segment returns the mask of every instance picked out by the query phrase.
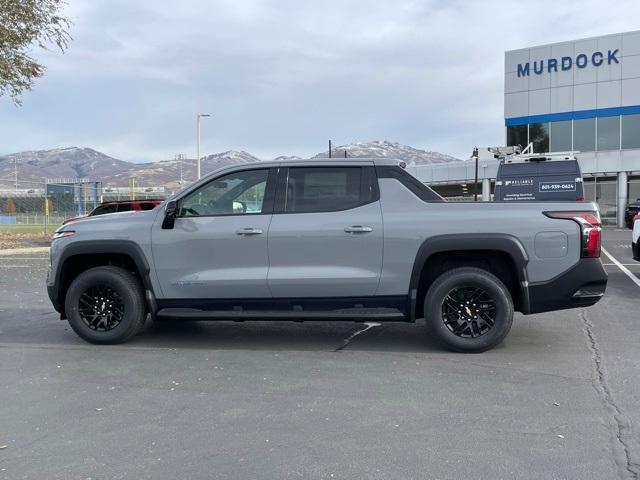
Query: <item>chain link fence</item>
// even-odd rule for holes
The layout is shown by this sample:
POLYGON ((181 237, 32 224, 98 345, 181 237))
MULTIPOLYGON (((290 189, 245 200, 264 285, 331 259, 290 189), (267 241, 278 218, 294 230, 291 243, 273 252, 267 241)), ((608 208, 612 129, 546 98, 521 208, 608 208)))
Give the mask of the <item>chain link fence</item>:
POLYGON ((67 218, 79 216, 87 214, 102 202, 113 201, 152 199, 164 199, 167 193, 163 187, 113 187, 103 188, 100 182, 88 181, 73 181, 63 182, 45 181, 41 182, 21 181, 17 182, 6 179, 0 179, 0 225, 7 229, 9 225, 42 226, 43 231, 56 228, 67 218))

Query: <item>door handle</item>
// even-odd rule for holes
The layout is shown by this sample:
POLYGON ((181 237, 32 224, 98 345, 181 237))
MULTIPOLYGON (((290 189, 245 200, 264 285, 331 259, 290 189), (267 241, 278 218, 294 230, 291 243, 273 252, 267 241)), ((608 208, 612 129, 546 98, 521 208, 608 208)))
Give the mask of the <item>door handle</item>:
POLYGON ((347 227, 343 230, 347 233, 368 233, 373 231, 373 228, 368 226, 360 225, 353 225, 348 227, 347 227))
POLYGON ((240 229, 235 232, 238 235, 258 235, 263 233, 262 229, 258 229, 249 227, 241 229, 240 229))

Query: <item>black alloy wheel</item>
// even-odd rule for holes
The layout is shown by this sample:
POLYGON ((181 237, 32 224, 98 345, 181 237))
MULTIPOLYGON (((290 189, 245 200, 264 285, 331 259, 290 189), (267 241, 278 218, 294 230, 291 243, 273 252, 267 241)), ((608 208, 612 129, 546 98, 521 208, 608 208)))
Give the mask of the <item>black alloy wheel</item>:
POLYGON ((113 329, 119 325, 124 317, 125 311, 125 307, 123 299, 117 291, 110 287, 105 285, 97 285, 89 288, 79 296, 78 312, 83 321, 90 329, 101 332, 105 332, 113 329))
POLYGON ((487 292, 482 288, 474 286, 461 286, 449 291, 442 303, 442 315, 443 321, 449 330, 455 335, 462 338, 477 338, 487 333, 494 327, 496 319, 496 307, 495 302, 487 292))

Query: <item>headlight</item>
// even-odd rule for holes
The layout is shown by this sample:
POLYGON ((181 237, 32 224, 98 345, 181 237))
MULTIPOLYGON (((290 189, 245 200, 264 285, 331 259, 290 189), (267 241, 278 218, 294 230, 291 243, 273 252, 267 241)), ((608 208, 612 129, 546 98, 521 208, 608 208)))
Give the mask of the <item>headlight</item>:
POLYGON ((58 239, 60 238, 73 236, 75 233, 76 232, 72 230, 69 230, 65 231, 55 232, 53 235, 52 240, 58 239))

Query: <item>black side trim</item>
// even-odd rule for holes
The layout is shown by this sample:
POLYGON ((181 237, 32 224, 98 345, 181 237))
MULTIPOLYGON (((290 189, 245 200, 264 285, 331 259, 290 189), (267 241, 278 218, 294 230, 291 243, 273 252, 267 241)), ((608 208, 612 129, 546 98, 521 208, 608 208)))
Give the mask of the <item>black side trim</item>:
POLYGON ((404 318, 408 319, 408 313, 406 309, 408 303, 406 296, 376 296, 374 297, 339 297, 317 298, 264 298, 248 299, 244 298, 232 299, 157 299, 158 314, 169 309, 174 311, 179 309, 206 313, 194 314, 194 316, 207 317, 206 312, 211 312, 211 317, 223 317, 225 312, 232 315, 231 319, 244 311, 247 316, 268 318, 273 316, 270 312, 280 312, 274 316, 281 315, 290 318, 316 317, 329 318, 326 314, 333 313, 338 317, 350 318, 361 317, 366 314, 387 313, 386 310, 394 310, 404 318))
POLYGON ((59 257, 55 280, 52 285, 47 288, 49 297, 55 309, 63 315, 64 298, 61 298, 63 293, 60 290, 65 270, 65 264, 70 258, 78 255, 97 254, 120 254, 130 256, 134 262, 142 280, 144 288, 153 294, 153 287, 149 276, 150 268, 145 256, 140 247, 135 242, 126 240, 93 240, 70 243, 62 250, 59 257))
POLYGON ((441 196, 400 167, 398 166, 375 166, 378 178, 392 178, 397 180, 415 195, 423 201, 430 203, 437 203, 446 201, 441 196))
MULTIPOLYGON (((418 291, 420 278, 423 268, 432 255, 449 251, 498 251, 503 252, 511 258, 516 266, 519 285, 522 297, 522 309, 527 311, 529 299, 526 286, 527 278, 526 267, 529 260, 525 249, 516 237, 506 234, 448 234, 432 237, 425 240, 419 249, 415 259, 410 281, 409 292, 418 291)), ((411 312, 415 312, 417 298, 410 295, 409 299, 411 303, 407 309, 411 312)))
POLYGON ((530 304, 529 311, 522 313, 531 314, 573 308, 591 306, 599 301, 606 289, 608 277, 599 258, 582 258, 577 264, 567 271, 551 280, 546 282, 533 283, 529 285, 530 304))
POLYGON ((640 239, 638 242, 634 243, 632 241, 632 248, 633 258, 640 261, 640 239))

